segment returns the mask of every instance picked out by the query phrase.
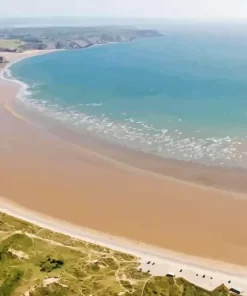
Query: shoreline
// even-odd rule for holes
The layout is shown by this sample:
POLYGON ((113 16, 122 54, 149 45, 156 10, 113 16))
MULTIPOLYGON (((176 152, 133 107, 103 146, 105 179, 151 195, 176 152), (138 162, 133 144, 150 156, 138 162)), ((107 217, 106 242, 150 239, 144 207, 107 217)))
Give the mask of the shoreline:
MULTIPOLYGON (((247 176, 247 170, 239 167, 222 167, 215 165, 207 165, 199 163, 166 158, 153 154, 130 148, 117 144, 108 141, 88 132, 83 131, 79 132, 71 128, 66 126, 61 122, 49 118, 37 111, 28 109, 25 104, 16 100, 10 100, 12 101, 4 104, 6 109, 14 115, 38 127, 43 128, 49 120, 53 121, 51 125, 46 127, 47 131, 64 140, 68 143, 77 146, 77 148, 85 147, 88 151, 93 150, 96 156, 124 167, 127 169, 138 170, 142 173, 152 174, 154 177, 165 178, 174 181, 185 183, 192 186, 196 186, 228 193, 243 195, 242 198, 247 198, 247 184, 246 180, 247 176), (88 138, 88 141, 84 141, 79 138, 88 138)), ((26 89, 26 84, 19 80, 14 79, 10 79, 3 77, 3 72, 14 64, 24 59, 39 55, 58 52, 62 50, 47 50, 42 51, 33 51, 17 54, 7 53, 9 57, 15 56, 0 73, 0 80, 3 79, 11 83, 15 83, 21 86, 20 91, 26 89), (17 55, 22 55, 21 58, 16 59, 17 55)))
POLYGON ((157 178, 164 179, 199 188, 210 191, 216 191, 232 195, 242 199, 247 199, 247 185, 246 181, 247 175, 247 170, 240 168, 221 167, 209 165, 207 166, 203 164, 173 159, 164 158, 160 156, 123 146, 119 144, 112 143, 89 132, 82 131, 78 132, 70 127, 63 125, 63 123, 47 117, 37 111, 30 110, 21 102, 12 101, 14 102, 4 104, 4 108, 15 117, 24 121, 41 129, 45 129, 49 133, 57 137, 67 144, 72 146, 76 149, 91 155, 104 161, 114 164, 123 170, 149 175, 157 178), (142 164, 144 159, 147 164, 142 164))
MULTIPOLYGON (((164 176, 159 177, 153 173, 147 172, 143 175, 143 168, 134 170, 132 164, 130 169, 123 169, 122 165, 129 167, 130 165, 119 161, 109 162, 107 153, 96 157, 98 152, 92 149, 91 154, 86 153, 91 149, 91 141, 85 145, 76 138, 74 144, 68 145, 70 139, 67 132, 62 128, 58 129, 53 127, 47 130, 40 130, 36 127, 27 125, 28 121, 21 123, 22 119, 30 120, 24 116, 19 115, 19 118, 10 113, 3 107, 1 111, 3 115, 1 119, 5 123, 11 124, 11 129, 6 131, 3 126, 1 131, 6 135, 6 139, 11 142, 7 133, 10 131, 19 134, 17 144, 23 140, 24 145, 29 144, 33 144, 30 136, 37 132, 41 137, 34 137, 34 141, 42 145, 40 141, 44 141, 49 142, 49 147, 45 147, 46 154, 55 156, 54 152, 62 148, 61 157, 65 156, 68 166, 73 157, 73 165, 69 168, 69 172, 63 172, 66 176, 62 182, 59 178, 55 184, 51 183, 53 179, 58 177, 54 174, 61 173, 62 169, 60 163, 63 159, 54 161, 55 169, 49 184, 46 175, 51 165, 39 150, 37 154, 29 150, 28 146, 23 146, 22 150, 13 148, 13 154, 9 154, 5 149, 2 154, 6 157, 5 164, 7 169, 9 167, 8 160, 15 161, 12 167, 6 175, 0 171, 0 176, 5 177, 15 175, 17 170, 21 170, 16 180, 18 181, 17 192, 8 188, 9 182, 0 194, 6 196, 11 200, 28 208, 77 225, 87 225, 91 228, 144 242, 180 251, 184 248, 185 253, 195 254, 201 257, 211 257, 215 259, 222 253, 220 249, 213 254, 213 249, 207 250, 207 247, 202 249, 202 245, 197 247, 181 246, 183 239, 187 239, 183 233, 185 229, 191 232, 188 236, 188 240, 195 238, 197 233, 205 231, 206 238, 201 242, 210 244, 210 239, 216 238, 216 236, 211 236, 209 232, 213 229, 214 225, 208 223, 211 221, 201 222, 202 229, 196 228, 193 224, 200 219, 207 219, 204 211, 214 211, 211 218, 216 223, 221 218, 217 216, 222 205, 223 214, 222 219, 229 219, 225 221, 225 228, 231 226, 229 215, 232 214, 231 219, 239 219, 239 221, 234 221, 231 229, 237 228, 246 225, 245 215, 247 207, 246 200, 247 196, 243 194, 239 194, 232 192, 219 190, 201 185, 190 184, 186 181, 182 181, 164 176), (176 225, 171 227, 175 234, 170 230, 167 240, 174 238, 170 244, 164 240, 159 238, 162 234, 162 220, 165 226, 173 215, 166 212, 166 206, 174 213, 176 225), (153 224, 154 229, 157 234, 152 240, 142 230, 142 235, 138 234, 140 230, 137 224, 134 232, 125 228, 130 227, 131 223, 142 223, 145 229, 153 228, 144 220, 147 215, 153 224), (163 205, 165 213, 168 217, 164 219, 160 210, 158 220, 150 213, 149 209, 152 204, 151 197, 154 197, 154 211, 157 212, 155 202, 157 202, 158 207, 163 205), (77 212, 74 218, 68 214, 68 210, 75 211, 78 205, 83 206, 87 205, 88 212, 87 219, 83 220, 80 216, 80 212, 77 212), (32 188, 26 188, 23 184, 22 173, 26 174, 24 163, 27 163, 30 171, 27 171, 26 180, 32 179, 39 184, 38 188, 30 186, 32 188), (69 174, 79 173, 84 174, 89 172, 90 178, 84 181, 82 187, 82 181, 79 177, 75 182, 69 174), (65 210, 61 213, 57 213, 56 204, 59 201, 61 190, 66 189, 61 204, 65 210), (133 207, 132 220, 128 223, 119 211, 120 209, 127 212, 133 207), (41 199, 45 193, 48 197, 44 199, 44 203, 41 201, 34 202, 31 197, 33 192, 38 193, 38 190, 42 191, 38 195, 41 199), (95 185, 94 174, 98 175, 97 180, 105 179, 97 186, 101 187, 94 198, 93 195, 95 185), (99 210, 95 208, 95 203, 101 203, 106 212, 102 214, 99 210), (187 210, 191 212, 193 206, 195 211, 199 211, 196 215, 192 212, 187 215, 183 213, 188 202, 187 210), (116 195, 121 195, 121 201, 119 206, 112 198, 116 195), (116 219, 120 218, 121 224, 116 221, 116 227, 111 227, 113 216, 116 219), (70 200, 64 200, 69 192, 75 205, 69 205, 70 200), (122 186, 126 181, 130 189, 121 193, 122 186), (50 204, 44 204, 49 201, 49 196, 56 199, 50 204), (73 184, 78 188, 74 198, 73 193, 73 184), (77 163, 79 159, 80 165, 86 166, 85 170, 81 170, 77 163), (180 209, 175 208, 181 203, 185 206, 180 209), (42 188, 44 180, 49 187, 42 188), (76 199, 83 194, 86 195, 79 201, 76 199), (72 183, 71 187, 64 184, 67 181, 72 183), (37 158, 45 161, 45 164, 40 163, 37 158), (109 222, 106 224, 107 217, 110 213, 109 222), (117 210, 116 215, 109 211, 117 210), (185 223, 183 221, 184 218, 190 220, 185 223), (78 152, 78 147, 81 147, 82 151, 78 152), (22 165, 20 157, 24 157, 22 165), (116 180, 116 186, 113 186, 114 180, 116 180), (234 210, 236 210, 236 217, 234 218, 234 210), (105 224, 101 226, 102 218, 105 224), (238 210, 241 215, 237 218, 238 210), (165 195, 172 195, 166 199, 165 195), (137 213, 141 210, 146 213, 137 213), (193 226, 191 231, 188 225, 193 226), (91 188, 87 189, 89 182, 91 188), (89 217, 91 211, 93 218, 89 217), (183 228, 181 223, 186 224, 183 228), (103 175, 108 173, 108 177, 103 175), (126 200, 122 200, 130 195, 126 200), (106 180, 107 185, 103 184, 106 180), (183 201, 186 197, 187 202, 183 201), (147 194, 144 193, 147 188, 147 194), (171 247, 176 244, 177 247, 171 247), (92 203, 89 198, 93 199, 92 203), (177 238, 182 235, 181 239, 177 238), (16 161, 20 166, 16 165, 16 161)), ((228 239, 231 247, 231 256, 228 256, 228 250, 224 250, 223 254, 220 259, 241 265, 241 256, 247 253, 246 245, 243 238, 240 237, 244 234, 236 234, 232 233, 228 239), (236 246, 234 246, 232 239, 237 238, 236 246), (238 256, 237 250, 241 251, 238 256)), ((13 82, 7 82, 7 84, 12 93, 8 94, 8 98, 3 98, 3 104, 11 105, 14 100, 14 94, 16 90, 11 90, 13 82)), ((106 145, 101 149, 101 152, 106 152, 110 146, 106 145)), ((216 233, 220 234, 222 230, 218 227, 216 233)), ((247 265, 246 259, 244 256, 243 265, 247 265)), ((223 237, 230 234, 224 231, 223 237)), ((38 144, 37 149, 41 149, 38 144)), ((107 151, 111 153, 113 150, 107 151)))
POLYGON ((116 237, 109 234, 97 232, 97 231, 74 225, 48 217, 38 213, 30 211, 13 203, 10 203, 7 199, 0 196, 0 211, 14 217, 28 222, 49 230, 67 235, 77 239, 102 246, 117 251, 133 255, 140 259, 140 266, 144 271, 150 268, 152 276, 164 276, 169 272, 173 272, 177 276, 181 276, 178 269, 182 268, 183 272, 182 276, 193 283, 205 289, 212 290, 223 284, 229 288, 234 287, 240 288, 247 294, 247 269, 243 267, 216 261, 199 258, 178 253, 148 245, 143 244, 125 239, 120 237, 116 237), (198 274, 206 274, 207 279, 203 280, 195 275, 198 274), (155 262, 156 266, 146 264, 147 261, 155 262), (227 282, 231 279, 231 283, 227 282))
MULTIPOLYGON (((247 170, 239 167, 232 167, 212 165, 207 165, 199 163, 166 158, 150 153, 126 147, 119 144, 112 143, 93 134, 83 132, 79 133, 71 128, 64 125, 56 120, 55 127, 63 127, 61 128, 74 136, 70 137, 64 137, 58 133, 54 132, 54 124, 51 131, 49 125, 47 131, 61 138, 70 144, 77 146, 77 148, 82 148, 82 146, 90 151, 92 147, 86 146, 84 142, 78 143, 78 137, 88 137, 91 142, 93 142, 94 156, 99 157, 108 161, 113 162, 128 169, 136 170, 142 173, 155 175, 155 177, 164 178, 174 181, 185 183, 192 186, 196 186, 208 189, 218 190, 222 192, 233 194, 243 194, 241 198, 247 198, 247 184, 245 181, 247 177, 247 170), (172 170, 167 174, 161 171, 159 167, 142 167, 140 162, 143 158, 148 159, 156 165, 161 162, 165 166, 167 166, 172 170), (123 160, 113 151, 121 150, 122 154, 128 154, 123 160), (140 155, 140 161, 134 163, 132 158, 130 162, 128 158, 133 155, 136 160, 140 155), (219 180, 221 174, 225 174, 224 185, 219 180), (198 174, 199 178, 188 178, 191 173, 193 175, 198 174), (105 147, 97 151, 97 146, 105 147), (214 175, 212 179, 209 178, 210 173, 214 175), (235 186, 230 186, 233 179, 235 186)), ((9 103, 5 103, 4 106, 11 114, 42 129, 47 120, 46 115, 40 115, 38 111, 28 109, 24 103, 20 102, 21 107, 16 105, 17 101, 16 98, 9 103), (40 120, 36 120, 39 115, 40 120)), ((6 53, 10 57, 15 57, 1 70, 0 66, 0 80, 2 79, 12 83, 15 83, 21 86, 18 93, 23 89, 25 90, 27 86, 24 82, 14 79, 5 78, 3 74, 8 68, 22 60, 36 56, 63 51, 63 50, 56 50, 28 51, 18 54, 6 53), (22 57, 17 59, 17 55, 22 55, 22 57)), ((90 47, 106 45, 104 44, 96 45, 90 47)))
MULTIPOLYGON (((222 188, 191 181, 184 179, 167 175, 133 165, 127 162, 122 161, 117 159, 117 157, 111 157, 106 154, 102 154, 96 150, 92 150, 88 147, 77 143, 73 141, 69 141, 67 137, 61 136, 57 133, 47 129, 46 131, 57 137, 65 143, 70 146, 81 152, 98 159, 115 165, 122 170, 127 172, 138 173, 144 175, 148 175, 156 178, 168 180, 174 182, 180 183, 185 185, 209 191, 224 193, 232 196, 232 198, 243 199, 247 200, 247 186, 245 191, 237 191, 229 190, 222 188)), ((26 117, 18 108, 15 108, 14 103, 9 104, 4 104, 4 109, 8 112, 13 116, 23 121, 28 124, 32 125, 40 129, 43 128, 39 121, 34 120, 29 118, 29 116, 26 117)), ((179 167, 180 164, 185 166, 190 165, 201 168, 202 170, 209 169, 219 169, 224 171, 228 170, 234 174, 237 172, 232 169, 228 168, 224 169, 216 167, 206 166, 199 164, 189 163, 178 160, 170 159, 171 162, 176 161, 179 167)), ((133 153, 138 154, 142 154, 142 157, 146 157, 155 158, 162 161, 162 157, 153 155, 140 151, 133 151, 133 153)), ((121 149, 131 151, 132 149, 106 142, 106 147, 113 146, 113 149, 121 149)), ((62 127, 64 131, 65 129, 74 136, 83 136, 88 137, 89 135, 85 135, 62 127)), ((97 139, 93 136, 94 145, 99 144, 98 143, 102 144, 106 140, 97 139)), ((236 173, 243 173, 247 178, 247 172, 241 170, 236 173)), ((164 161, 169 161, 168 159, 164 159, 164 161)))

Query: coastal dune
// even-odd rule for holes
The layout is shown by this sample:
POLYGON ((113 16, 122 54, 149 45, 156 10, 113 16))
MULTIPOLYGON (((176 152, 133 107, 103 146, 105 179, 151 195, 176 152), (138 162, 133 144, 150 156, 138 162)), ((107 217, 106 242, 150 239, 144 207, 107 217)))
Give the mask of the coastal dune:
MULTIPOLYGON (((88 149, 71 141, 66 141, 66 132, 61 128, 56 130, 60 133, 52 133, 34 124, 32 119, 19 113, 13 104, 19 85, 5 80, 1 80, 0 115, 0 195, 5 197, 12 201, 25 207, 68 222, 118 236, 187 254, 236 264, 247 267, 247 237, 246 233, 247 225, 246 213, 247 207, 247 198, 246 194, 234 193, 197 185, 165 177, 126 165, 118 161, 112 160, 97 148, 95 154, 92 146, 88 149)), ((8 55, 9 60, 21 57, 8 55)))
POLYGON ((230 289, 234 287, 242 291, 241 295, 247 295, 247 272, 246 268, 234 265, 211 260, 207 260, 192 256, 177 253, 167 250, 143 244, 113 236, 108 234, 102 233, 83 227, 81 227, 48 217, 39 213, 28 210, 19 206, 0 196, 0 211, 19 219, 24 220, 49 230, 61 233, 68 235, 74 239, 78 239, 105 247, 117 251, 123 252, 137 257, 140 264, 138 268, 150 273, 153 276, 164 276, 171 273, 178 277, 182 277, 200 287, 211 291, 217 288, 223 284, 230 289))

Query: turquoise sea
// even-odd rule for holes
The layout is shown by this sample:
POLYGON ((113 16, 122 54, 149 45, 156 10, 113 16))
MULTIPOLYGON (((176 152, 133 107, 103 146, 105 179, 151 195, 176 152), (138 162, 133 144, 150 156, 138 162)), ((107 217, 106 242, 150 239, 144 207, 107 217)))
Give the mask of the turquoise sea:
POLYGON ((86 130, 106 139, 126 146, 166 157, 208 164, 247 167, 247 48, 247 37, 240 34, 228 34, 192 33, 188 32, 182 33, 170 32, 163 37, 138 40, 128 43, 110 44, 79 50, 63 51, 23 60, 12 65, 4 75, 17 79, 25 83, 25 87, 19 95, 19 99, 27 106, 72 126, 86 130))

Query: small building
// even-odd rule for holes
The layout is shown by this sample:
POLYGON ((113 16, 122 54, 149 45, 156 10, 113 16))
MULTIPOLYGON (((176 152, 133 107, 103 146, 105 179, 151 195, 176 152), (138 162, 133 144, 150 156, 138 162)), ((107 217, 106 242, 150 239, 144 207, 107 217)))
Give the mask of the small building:
POLYGON ((238 288, 230 288, 229 290, 232 294, 239 295, 244 291, 238 288))
POLYGON ((175 274, 174 273, 170 273, 170 272, 165 275, 168 277, 175 277, 175 274))

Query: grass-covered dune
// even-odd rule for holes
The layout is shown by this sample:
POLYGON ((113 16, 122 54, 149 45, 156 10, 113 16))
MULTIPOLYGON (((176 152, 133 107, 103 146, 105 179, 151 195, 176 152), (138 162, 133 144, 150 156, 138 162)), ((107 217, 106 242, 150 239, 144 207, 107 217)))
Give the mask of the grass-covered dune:
POLYGON ((76 295, 93 296, 123 295, 128 296, 150 296, 154 295, 171 296, 219 296, 230 295, 227 287, 221 286, 211 292, 202 289, 192 284, 181 278, 158 277, 154 277, 147 273, 144 273, 138 270, 139 261, 136 257, 72 238, 68 236, 50 231, 24 221, 15 218, 0 212, 0 296, 20 295, 31 296, 51 295, 56 296, 76 295))
POLYGON ((18 49, 18 48, 25 43, 20 40, 16 39, 0 39, 0 49, 5 50, 9 50, 13 51, 18 49))

